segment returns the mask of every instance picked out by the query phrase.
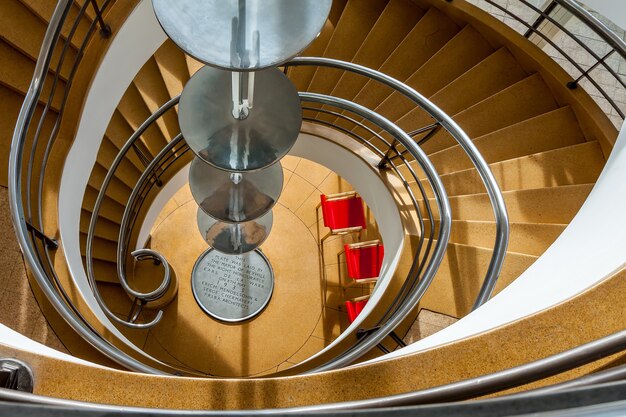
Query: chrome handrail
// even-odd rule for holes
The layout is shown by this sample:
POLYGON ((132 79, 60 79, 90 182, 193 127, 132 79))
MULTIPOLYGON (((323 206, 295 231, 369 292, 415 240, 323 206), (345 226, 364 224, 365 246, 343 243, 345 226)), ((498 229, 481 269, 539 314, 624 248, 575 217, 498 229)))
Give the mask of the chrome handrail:
MULTIPOLYGON (((62 318, 91 345, 116 362, 130 369, 153 374, 166 374, 161 371, 145 364, 128 355, 112 345, 93 330, 82 316, 64 301, 48 277, 46 268, 38 257, 34 242, 30 238, 23 205, 24 197, 22 191, 22 173, 24 150, 28 131, 42 92, 46 77, 48 73, 53 53, 58 42, 64 22, 73 4, 73 0, 60 0, 57 4, 51 18, 43 40, 36 64, 32 80, 17 119, 16 126, 13 134, 9 158, 9 171, 8 184, 9 204, 17 240, 23 254, 24 260, 43 293, 62 318)), ((79 20, 84 15, 78 14, 79 20)))
MULTIPOLYGON (((96 283, 93 260, 93 240, 101 206, 105 198, 109 185, 113 179, 117 169, 128 153, 147 129, 158 119, 177 104, 180 96, 176 96, 168 101, 146 119, 121 148, 108 170, 107 174, 101 186, 92 211, 87 234, 85 257, 87 278, 95 298, 99 305, 108 317, 120 324, 133 329, 144 329, 154 327, 161 319, 164 311, 160 310, 152 321, 145 323, 136 323, 132 320, 123 320, 110 310, 99 293, 96 283)), ((171 273, 169 265, 162 255, 151 249, 144 249, 131 253, 138 260, 146 256, 156 259, 163 265, 164 275, 160 285, 153 291, 145 293, 134 290, 128 283, 125 270, 126 249, 122 243, 121 239, 127 232, 124 227, 120 226, 120 240, 118 240, 117 259, 117 277, 122 287, 127 294, 144 303, 157 300, 167 292, 171 281, 171 273)), ((129 204, 126 205, 124 215, 132 205, 129 198, 129 204)), ((134 187, 133 193, 138 188, 134 187)), ((167 145, 164 149, 170 149, 167 145)))
MULTIPOLYGON (((303 100, 320 104, 328 105, 352 112, 382 128, 389 133, 413 155, 427 177, 432 186, 440 217, 439 235, 432 255, 416 287, 388 320, 381 324, 377 330, 362 338, 351 348, 343 354, 309 372, 319 372, 334 369, 351 363, 373 348, 397 327, 400 323, 418 304, 433 280, 444 256, 449 239, 452 219, 450 206, 445 189, 436 170, 422 149, 414 142, 410 136, 396 125, 373 111, 365 107, 344 99, 320 94, 300 92, 300 96, 303 100)), ((416 264, 414 261, 408 276, 415 275, 416 264)))
MULTIPOLYGON (((388 319, 384 322, 390 322, 387 327, 377 330, 376 335, 361 339, 360 349, 352 354, 352 360, 368 351, 396 327, 399 322, 415 307, 432 281, 435 272, 440 263, 448 241, 450 225, 450 221, 443 220, 440 229, 448 233, 440 234, 436 239, 439 244, 439 250, 429 260, 428 255, 434 236, 434 222, 431 208, 427 200, 425 191, 417 175, 411 166, 407 165, 408 169, 416 182, 424 199, 431 225, 430 236, 426 252, 420 258, 420 250, 416 251, 413 264, 403 287, 405 291, 404 297, 398 296, 394 302, 397 306, 386 314, 395 320, 388 319), (421 276, 422 271, 427 265, 430 267, 419 281, 415 289, 415 283, 421 276), (363 343, 366 338, 368 343, 363 343)), ((159 152, 157 156, 149 163, 136 184, 128 200, 122 219, 118 241, 127 243, 118 245, 118 269, 123 263, 128 245, 128 238, 132 230, 137 212, 135 206, 142 201, 141 194, 154 183, 151 179, 163 160, 169 158, 178 159, 189 149, 186 145, 175 155, 174 149, 180 143, 184 143, 180 133, 159 152)), ((421 150, 409 139, 410 145, 406 147, 428 174, 427 178, 436 192, 438 203, 442 197, 446 202, 439 205, 440 212, 449 214, 450 209, 445 196, 445 191, 434 169, 421 150)), ((420 208, 407 181, 391 161, 391 167, 403 182, 418 213, 420 208)), ((384 124, 369 116, 370 111, 366 110, 360 113, 380 128, 386 130, 395 125, 388 122, 384 124)), ((163 113, 166 107, 171 107, 177 103, 177 96, 160 109, 159 114, 163 113)), ((131 137, 120 153, 121 155, 125 149, 129 149, 134 139, 131 137)), ((311 98, 306 93, 299 93, 305 102, 311 98)), ((356 121, 355 123, 368 131, 372 130, 356 121)), ((400 135, 401 130, 395 126, 395 136, 400 135)), ((156 116, 148 119, 152 124, 157 120, 156 116)), ((380 139, 389 146, 393 146, 382 137, 380 139)), ((403 144, 409 136, 400 138, 403 144)), ((401 153, 397 155, 408 164, 401 153)), ((425 239, 425 235, 421 234, 420 243, 425 239)), ((381 151, 377 150, 378 156, 384 157, 381 151)), ((341 109, 353 109, 352 105, 341 109)), ((367 141, 361 138, 361 142, 367 145, 367 141)), ((147 127, 149 123, 143 123, 142 127, 147 127)), ((420 215, 420 224, 424 223, 420 215)), ((370 144, 370 149, 376 149, 370 144)), ((113 162, 113 167, 119 165, 113 162)), ((166 167, 163 172, 167 171, 166 167)))
POLYGON ((508 216, 504 199, 495 178, 488 165, 472 141, 453 119, 431 102, 412 88, 401 82, 383 73, 360 65, 322 57, 298 57, 284 65, 289 66, 319 66, 339 69, 361 75, 377 81, 399 92, 408 98, 429 114, 437 122, 451 134, 473 163, 485 187, 491 203, 495 218, 496 232, 493 255, 490 262, 481 288, 474 304, 473 309, 477 308, 489 299, 496 285, 506 254, 510 232, 508 216))

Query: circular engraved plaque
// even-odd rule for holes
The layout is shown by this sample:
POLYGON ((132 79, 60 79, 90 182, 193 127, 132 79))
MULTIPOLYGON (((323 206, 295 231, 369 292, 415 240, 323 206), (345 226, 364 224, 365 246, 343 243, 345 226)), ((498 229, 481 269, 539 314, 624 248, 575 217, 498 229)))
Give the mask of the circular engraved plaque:
POLYGON ((192 151, 205 162, 220 169, 231 171, 255 171, 272 165, 288 153, 298 138, 302 122, 301 102, 296 88, 282 72, 276 68, 255 72, 254 95, 253 105, 245 119, 236 119, 232 113, 233 104, 232 95, 232 73, 205 66, 192 77, 185 86, 180 98, 178 115, 181 132, 192 151))
POLYGON ((198 304, 209 316, 225 322, 241 322, 252 318, 259 314, 267 305, 272 295, 274 284, 274 276, 270 263, 259 249, 242 255, 225 255, 211 248, 201 255, 195 264, 192 273, 192 291, 198 304))

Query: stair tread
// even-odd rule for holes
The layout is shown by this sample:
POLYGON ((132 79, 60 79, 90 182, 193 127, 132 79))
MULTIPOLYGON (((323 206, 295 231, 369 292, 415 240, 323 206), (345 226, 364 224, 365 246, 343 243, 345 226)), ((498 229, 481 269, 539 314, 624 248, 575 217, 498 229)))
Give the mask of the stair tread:
MULTIPOLYGON (((502 191, 549 187, 566 185, 595 183, 606 162, 598 141, 592 141, 552 150, 490 164, 489 166, 502 191)), ((440 176, 449 196, 482 193, 485 187, 475 167, 440 176)))
MULTIPOLYGON (((329 16, 320 34, 300 55, 303 56, 323 56, 324 53, 333 35, 334 31, 347 3, 347 0, 333 0, 329 16)), ((296 87, 298 91, 305 91, 310 83, 315 72, 315 67, 292 67, 287 74, 296 87)))
MULTIPOLYGON (((115 173, 115 177, 122 181, 128 187, 133 188, 141 174, 141 172, 127 157, 122 159, 115 173)), ((105 136, 98 152, 97 163, 105 169, 109 169, 119 152, 119 149, 111 142, 109 138, 105 136)))
MULTIPOLYGON (((3 29, 0 37, 17 49, 33 60, 37 60, 41 46, 41 42, 44 38, 47 27, 47 23, 30 9, 26 7, 18 0, 3 0, 2 8, 4 8, 0 14, 0 25, 3 29)), ((67 79, 69 75, 77 53, 75 48, 71 47, 68 49, 60 71, 61 75, 67 79)), ((51 62, 57 64, 65 43, 64 39, 60 39, 54 51, 51 62)))
MULTIPOLYGON (((35 68, 35 62, 24 54, 7 43, 0 39, 0 54, 3 58, 0 68, 0 83, 17 92, 25 96, 29 89, 32 78, 35 68)), ((58 112, 66 86, 66 82, 59 78, 52 103, 52 109, 56 112, 58 112)), ((55 76, 52 73, 48 73, 43 88, 40 99, 40 103, 45 105, 50 97, 52 85, 55 76)))
POLYGON ((184 53, 169 39, 155 52, 154 57, 164 82, 170 98, 180 95, 189 78, 189 70, 187 66, 184 53))
MULTIPOLYGON (((117 107, 120 113, 128 123, 132 130, 136 131, 144 121, 148 119, 152 114, 145 104, 137 88, 132 83, 124 94, 117 107)), ((141 136, 141 140, 149 151, 152 156, 156 155, 168 142, 157 125, 151 124, 141 136)))
MULTIPOLYGON (((390 0, 372 29, 365 39, 353 58, 351 62, 378 70, 385 60, 402 41, 423 15, 423 10, 419 8, 410 0, 390 0)), ((367 82, 367 78, 355 74, 344 72, 330 91, 332 96, 351 99, 356 95, 367 82)), ((323 120, 332 121, 335 117, 324 115, 318 115, 323 120)))
MULTIPOLYGON (((535 73, 453 116, 453 118, 469 137, 478 137, 558 108, 557 104, 549 89, 539 74, 535 73)), ((456 142, 447 132, 441 131, 422 146, 425 152, 432 153, 453 146, 456 142)))
MULTIPOLYGON (((171 99, 170 95, 155 58, 151 57, 140 70, 134 79, 133 82, 143 100, 144 103, 151 114, 155 113, 161 106, 171 99)), ((171 109, 156 120, 156 124, 160 129, 162 134, 168 141, 175 137, 180 131, 176 109, 171 109)))
MULTIPOLYGON (((46 23, 50 21, 56 6, 56 2, 49 2, 38 0, 20 0, 31 12, 35 14, 46 23)), ((79 24, 76 29, 72 39, 72 46, 77 49, 79 48, 89 29, 90 20, 91 19, 84 17, 79 24)), ((67 16, 67 20, 71 22, 75 22, 81 8, 74 2, 67 16)), ((67 40, 71 30, 71 25, 63 25, 61 32, 62 39, 67 40)))
MULTIPOLYGON (((324 52, 323 56, 347 61, 351 61, 358 49, 365 39, 386 5, 387 1, 383 0, 348 0, 331 38, 324 52)), ((339 71, 325 68, 317 68, 312 78, 307 90, 322 93, 328 93, 336 83, 341 75, 339 71)))
MULTIPOLYGON (((421 307, 435 310, 441 313, 457 317, 461 317, 469 312, 477 296, 492 256, 492 249, 483 248, 460 244, 450 243, 440 267, 431 285, 420 303, 421 307), (441 312, 442 307, 447 310, 441 312)), ((535 261, 537 257, 530 255, 511 252, 507 252, 500 276, 494 291, 495 295, 513 281, 535 261)))
MULTIPOLYGON (((116 109, 110 120, 105 133, 106 137, 112 142, 119 151, 126 143, 131 136, 135 132, 120 112, 116 109)), ((135 167, 141 172, 145 169, 145 167, 136 155, 134 151, 130 150, 126 154, 125 158, 132 162, 135 167)))
MULTIPOLYGON (((451 115, 457 114, 462 111, 493 95, 526 77, 526 73, 509 51, 504 46, 496 51, 480 62, 429 98, 435 104, 445 112, 451 115)), ((415 107, 395 122, 406 131, 412 131, 433 122, 432 118, 424 110, 415 107)))
MULTIPOLYGON (((546 223, 534 223, 512 222, 510 225, 510 238, 507 250, 511 252, 525 254, 535 256, 540 256, 554 242, 567 226, 566 224, 546 223)), ((493 248, 496 227, 494 221, 460 220, 453 220, 451 231, 450 242, 485 248, 493 248)), ((437 228, 439 222, 435 222, 437 228)))
MULTIPOLYGON (((121 204, 109 197, 105 195, 100 208, 99 215, 100 216, 115 223, 119 223, 122 219, 125 207, 121 204)), ((98 195, 98 191, 89 185, 86 188, 82 207, 92 214, 94 205, 98 195)))
MULTIPOLYGON (((473 139, 474 144, 487 162, 491 163, 537 153, 584 142, 584 138, 573 112, 570 107, 566 106, 517 123, 491 133, 473 139)), ((429 157, 441 175, 473 167, 472 163, 466 156, 459 144, 431 154, 429 157)))
MULTIPOLYGON (((455 23, 436 8, 430 7, 406 37, 390 55, 382 65, 380 71, 403 82, 416 71, 456 35, 460 29, 455 23)), ((389 88, 379 83, 372 81, 368 81, 354 97, 354 101, 369 108, 374 108, 384 101, 390 92, 389 88)), ((352 125, 343 123, 337 119, 338 125, 352 130, 352 125)))
MULTIPOLYGON (((594 184, 578 184, 544 188, 523 190, 506 191, 502 193, 505 201, 510 221, 515 222, 544 223, 556 223, 561 224, 570 222, 582 205, 592 188, 594 184)), ((489 220, 494 219, 489 198, 486 193, 449 197, 453 219, 461 218, 471 220, 489 220)))
MULTIPOLYGON (((485 38, 472 27, 468 25, 459 32, 413 74, 404 82, 409 86, 427 97, 431 96, 493 53, 494 49, 485 38)), ((393 92, 379 105, 375 108, 376 112, 391 120, 397 120, 417 105, 398 92, 393 92)))

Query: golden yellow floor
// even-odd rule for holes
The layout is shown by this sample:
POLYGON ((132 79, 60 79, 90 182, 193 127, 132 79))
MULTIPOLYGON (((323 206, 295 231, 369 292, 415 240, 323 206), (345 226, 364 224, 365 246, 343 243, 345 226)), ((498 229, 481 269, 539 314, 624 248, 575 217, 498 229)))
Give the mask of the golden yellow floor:
POLYGON ((285 183, 282 195, 273 210, 274 222, 270 236, 261 248, 271 263, 275 276, 274 293, 268 305, 256 318, 237 324, 219 322, 205 314, 196 303, 191 290, 191 271, 197 259, 208 247, 202 238, 196 224, 197 205, 192 197, 188 186, 183 187, 165 206, 152 229, 150 246, 167 258, 179 282, 178 296, 166 307, 162 322, 148 332, 142 347, 148 353, 173 365, 217 376, 247 376, 268 374, 291 367, 322 349, 338 336, 347 325, 347 318, 340 306, 346 298, 363 294, 367 288, 350 288, 346 294, 338 280, 344 263, 338 261, 337 254, 344 242, 352 242, 352 237, 330 239, 326 247, 326 268, 330 272, 328 282, 322 272, 318 234, 326 234, 325 228, 318 226, 315 209, 321 193, 331 193, 350 190, 351 186, 327 168, 307 160, 289 156, 283 160, 285 183))

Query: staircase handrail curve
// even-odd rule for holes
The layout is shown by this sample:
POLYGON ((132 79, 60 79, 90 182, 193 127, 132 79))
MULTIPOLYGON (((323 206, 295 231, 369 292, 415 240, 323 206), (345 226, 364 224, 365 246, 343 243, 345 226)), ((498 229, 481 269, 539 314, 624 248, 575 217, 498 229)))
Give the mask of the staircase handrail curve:
MULTIPOLYGON (((313 108, 302 106, 303 111, 308 110, 328 114, 342 119, 364 130, 386 146, 389 149, 393 149, 403 162, 408 167, 410 172, 414 177, 415 182, 418 183, 419 179, 402 154, 396 150, 385 138, 363 123, 341 113, 330 110, 319 108, 313 108)), ((364 138, 349 130, 325 121, 313 118, 309 118, 305 116, 303 120, 319 123, 341 131, 345 134, 352 136, 382 159, 380 160, 390 159, 384 154, 364 138)), ((425 227, 422 211, 413 194, 406 180, 402 174, 393 163, 391 163, 392 171, 400 178, 408 193, 416 210, 419 230, 424 231, 425 227)), ((430 222, 430 236, 434 236, 434 217, 427 198, 422 187, 421 189, 424 203, 428 213, 428 218, 430 222)), ((425 238, 425 233, 419 233, 418 244, 415 250, 416 258, 420 256, 425 238)), ((428 258, 430 250, 430 245, 428 245, 424 255, 424 259, 428 258)), ((416 274, 419 275, 420 271, 416 274)))
MULTIPOLYGON (((309 372, 320 372, 334 369, 351 363, 373 348, 397 327, 400 323, 418 304, 433 280, 443 259, 449 240, 452 221, 451 209, 445 188, 434 166, 424 152, 406 132, 390 121, 372 110, 348 100, 322 94, 303 92, 299 94, 304 100, 324 105, 329 105, 343 110, 347 110, 381 127, 403 145, 416 160, 431 184, 432 188, 439 211, 440 221, 439 234, 433 253, 416 286, 404 302, 399 305, 396 311, 374 331, 362 337, 347 351, 309 372)), ((409 272, 409 276, 416 276, 417 262, 414 261, 409 272)))
MULTIPOLYGON (((382 320, 387 316, 396 317, 396 321, 389 326, 389 332, 413 309, 429 285, 443 256, 449 237, 450 221, 442 220, 440 231, 444 231, 443 235, 435 237, 434 219, 432 210, 423 186, 420 181, 418 176, 401 152, 396 152, 397 156, 405 163, 415 182, 419 188, 427 210, 430 223, 430 230, 427 248, 423 256, 417 250, 411 267, 400 293, 389 308, 382 320), (430 262, 433 266, 426 279, 420 279, 422 270, 429 264, 428 257, 433 240, 440 242, 439 254, 430 258, 430 262), (420 291, 419 297, 409 298, 414 291, 420 291), (398 313, 400 306, 405 306, 403 311, 398 313), (417 284, 422 286, 414 290, 417 284)), ((143 201, 142 194, 148 193, 155 183, 152 179, 156 170, 160 168, 163 173, 167 172, 167 167, 163 168, 163 160, 170 159, 178 160, 190 149, 186 145, 181 134, 179 134, 161 150, 147 166, 136 183, 129 197, 120 225, 119 242, 127 242, 122 245, 118 245, 118 268, 122 267, 128 249, 128 238, 132 232, 138 211, 135 207, 143 201), (174 149, 181 143, 185 145, 175 153, 174 149)), ((432 188, 440 190, 435 192, 437 203, 442 197, 447 203, 438 208, 444 213, 449 213, 449 207, 443 186, 427 158, 418 147, 419 152, 408 146, 409 151, 420 163, 427 175, 427 179, 432 188)), ((408 193, 416 210, 420 211, 419 205, 407 180, 392 161, 388 161, 390 166, 402 182, 408 193)), ((368 334, 368 347, 362 347, 358 354, 362 354, 376 345, 374 341, 386 337, 384 328, 375 338, 368 334)), ((359 141, 367 146, 383 159, 387 156, 361 137, 359 141)), ((389 127, 368 116, 364 113, 368 121, 372 122, 375 126, 386 131, 389 127)), ((146 128, 157 119, 151 116, 142 126, 146 128)), ((386 146, 394 148, 392 144, 379 135, 375 134, 386 146)), ((173 107, 177 102, 177 96, 163 106, 173 107)), ((355 124, 369 131, 373 131, 355 120, 355 124)), ((299 93, 305 102, 305 93, 299 93)), ((425 233, 421 233, 421 240, 425 239, 425 233)), ((400 138, 401 144, 407 140, 400 138)), ((113 163, 112 172, 117 165, 113 163)), ((125 148, 130 148, 130 141, 125 148)), ((396 133, 401 130, 396 127, 396 133)))
POLYGON ((469 137, 451 117, 414 89, 394 78, 380 72, 361 65, 323 57, 297 57, 288 62, 284 66, 322 66, 347 71, 367 77, 385 85, 399 92, 425 111, 448 132, 464 151, 475 167, 484 185, 493 210, 496 230, 493 254, 478 295, 473 306, 473 310, 481 306, 491 297, 499 276, 506 254, 510 232, 510 226, 504 198, 489 166, 469 137))
MULTIPOLYGON (((572 80, 566 84, 569 89, 576 89, 583 78, 587 80, 602 96, 616 112, 623 121, 626 116, 624 112, 609 93, 602 86, 606 82, 601 82, 593 76, 593 70, 599 66, 603 67, 616 81, 622 88, 626 90, 626 83, 620 76, 607 62, 607 58, 615 52, 626 61, 626 42, 618 36, 602 22, 594 16, 577 2, 573 0, 551 0, 547 2, 543 10, 526 0, 518 0, 521 4, 525 6, 538 16, 532 20, 521 16, 492 0, 484 0, 489 4, 507 15, 513 20, 523 25, 525 29, 524 37, 529 38, 534 34, 553 48, 569 62, 580 74, 577 79, 571 74, 572 80), (598 36, 612 49, 603 55, 599 55, 581 39, 551 15, 556 6, 560 6, 572 14, 590 30, 598 36), (542 25, 546 20, 576 43, 583 51, 594 59, 595 63, 591 65, 579 62, 576 57, 569 54, 553 40, 554 36, 546 34, 541 31, 542 25)), ((595 100, 594 95, 589 95, 595 100)))
MULTIPOLYGON (((418 244, 414 252, 414 260, 405 280, 399 292, 378 322, 373 328, 377 327, 394 315, 400 306, 404 304, 413 292, 415 287, 419 282, 430 255, 433 240, 437 240, 435 235, 434 218, 432 209, 424 188, 418 176, 405 157, 402 152, 398 152, 393 144, 364 124, 344 114, 321 108, 309 108, 310 110, 333 115, 354 124, 372 135, 389 149, 395 152, 409 172, 420 191, 427 213, 430 226, 428 230, 428 239, 423 256, 421 251, 426 237, 426 230, 420 206, 407 180, 388 154, 384 153, 369 141, 354 132, 321 119, 304 117, 305 120, 331 127, 353 137, 375 154, 380 157, 382 161, 386 160, 394 174, 401 180, 417 213, 420 230, 418 244), (417 271, 414 270, 417 264, 417 271)), ((381 126, 376 125, 379 129, 385 129, 381 126)), ((304 105, 302 109, 307 109, 304 105)))
MULTIPOLYGON (((97 287, 93 261, 93 243, 100 210, 110 184, 115 175, 117 169, 128 153, 147 129, 168 111, 178 104, 180 96, 176 96, 168 101, 147 118, 131 136, 122 147, 109 168, 101 186, 92 211, 87 234, 85 257, 87 278, 96 300, 107 316, 116 322, 130 328, 137 329, 146 329, 154 326, 162 319, 163 311, 159 310, 156 317, 147 323, 136 323, 131 320, 123 320, 110 310, 100 295, 97 287)), ((157 300, 167 293, 171 280, 171 271, 168 263, 162 255, 151 249, 143 249, 132 254, 136 259, 148 256, 158 260, 164 268, 163 277, 160 284, 155 290, 148 292, 141 292, 134 289, 129 285, 126 275, 125 268, 126 264, 125 259, 126 251, 122 244, 123 240, 119 240, 117 247, 117 277, 124 291, 130 296, 144 303, 157 300)), ((125 233, 124 229, 120 226, 120 237, 123 237, 125 233)), ((127 204, 125 208, 125 213, 131 205, 127 204)), ((167 145, 164 149, 168 149, 167 145)))
MULTIPOLYGON (((59 41, 62 29, 70 10, 73 6, 73 0, 59 0, 51 16, 36 62, 32 80, 26 93, 24 101, 17 118, 16 125, 13 133, 9 157, 8 190, 10 210, 17 241, 23 254, 24 260, 40 289, 60 316, 67 322, 69 326, 95 348, 119 364, 136 371, 153 374, 166 375, 166 373, 145 364, 120 350, 94 331, 83 316, 65 302, 48 276, 46 268, 38 257, 35 244, 29 235, 23 204, 24 199, 22 191, 22 174, 24 152, 28 131, 41 96, 46 78, 51 67, 52 56, 59 41)), ((78 14, 77 19, 83 18, 78 14)))

